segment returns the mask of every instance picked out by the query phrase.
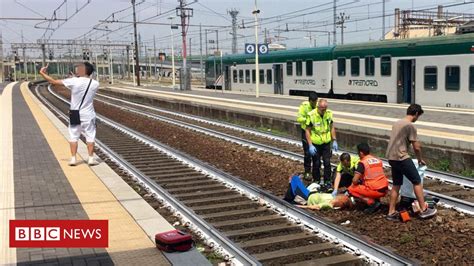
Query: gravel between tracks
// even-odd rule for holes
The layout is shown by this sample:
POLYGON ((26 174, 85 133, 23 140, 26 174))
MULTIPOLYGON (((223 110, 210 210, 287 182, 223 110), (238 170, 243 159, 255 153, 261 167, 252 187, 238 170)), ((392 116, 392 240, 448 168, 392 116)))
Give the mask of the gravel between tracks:
MULTIPOLYGON (((301 148, 292 144, 285 143, 278 141, 274 141, 267 138, 247 133, 232 129, 193 120, 175 115, 153 110, 145 107, 134 106, 132 107, 150 113, 154 113, 158 115, 170 118, 176 121, 182 121, 186 123, 192 124, 228 134, 234 136, 264 144, 277 148, 297 153, 302 153, 301 148)), ((424 183, 424 188, 439 193, 444 193, 453 191, 457 191, 460 193, 451 194, 457 198, 465 200, 470 202, 474 202, 474 190, 471 191, 463 190, 460 186, 447 183, 443 183, 439 181, 430 179, 426 179, 424 183)), ((106 98, 99 96, 99 99, 104 99, 108 102, 114 103, 120 106, 124 106, 123 102, 106 98)), ((333 155, 331 161, 334 163, 338 163, 338 156, 333 155)), ((390 178, 391 176, 391 172, 390 168, 386 168, 385 171, 386 175, 390 178)))
MULTIPOLYGON (((440 209, 437 217, 430 220, 421 220, 414 218, 408 223, 387 222, 384 218, 388 206, 384 205, 382 210, 373 215, 366 215, 359 211, 319 211, 314 213, 336 223, 341 223, 347 220, 352 222, 346 228, 359 234, 381 245, 390 247, 400 254, 420 261, 425 264, 451 264, 474 265, 474 221, 472 217, 467 217, 450 210, 440 209)), ((302 171, 302 165, 293 161, 260 152, 225 141, 210 137, 181 128, 136 115, 96 101, 95 106, 97 112, 116 121, 156 139, 161 142, 166 144, 241 178, 274 194, 280 196, 286 191, 288 183, 288 176, 296 172, 302 171)), ((68 97, 70 93, 63 89, 57 89, 61 94, 68 97)))

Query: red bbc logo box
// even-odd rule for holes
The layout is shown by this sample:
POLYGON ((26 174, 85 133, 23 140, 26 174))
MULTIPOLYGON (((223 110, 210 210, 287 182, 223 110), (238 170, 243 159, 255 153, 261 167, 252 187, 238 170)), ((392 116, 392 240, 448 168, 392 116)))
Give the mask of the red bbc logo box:
POLYGON ((9 233, 10 247, 22 248, 39 247, 47 248, 51 247, 74 248, 104 248, 108 247, 108 220, 9 220, 9 233))

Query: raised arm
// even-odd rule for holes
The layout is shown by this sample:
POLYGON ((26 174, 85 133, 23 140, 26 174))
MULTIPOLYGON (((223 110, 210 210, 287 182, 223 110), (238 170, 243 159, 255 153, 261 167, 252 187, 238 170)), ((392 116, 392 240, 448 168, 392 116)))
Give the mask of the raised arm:
POLYGON ((46 66, 41 68, 39 72, 40 75, 48 82, 53 85, 64 85, 62 81, 61 80, 57 80, 48 75, 46 72, 49 65, 48 63, 46 66))

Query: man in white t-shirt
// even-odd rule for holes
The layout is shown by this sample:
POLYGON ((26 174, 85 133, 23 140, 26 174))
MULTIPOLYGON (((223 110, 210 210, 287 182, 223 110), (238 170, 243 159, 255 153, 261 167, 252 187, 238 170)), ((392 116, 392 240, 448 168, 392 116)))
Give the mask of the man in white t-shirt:
POLYGON ((40 69, 40 73, 46 81, 53 85, 61 85, 71 90, 71 101, 70 110, 79 110, 81 125, 69 125, 70 147, 72 157, 69 163, 72 166, 76 165, 76 155, 80 136, 82 132, 86 139, 89 157, 88 162, 89 165, 93 165, 97 164, 94 158, 93 154, 96 131, 96 127, 95 123, 96 119, 96 115, 93 104, 94 97, 99 87, 99 83, 95 80, 91 79, 90 77, 94 71, 93 65, 88 62, 86 62, 76 65, 75 72, 75 77, 62 80, 56 80, 48 75, 46 72, 48 65, 40 69), (84 101, 80 104, 84 96, 84 101))

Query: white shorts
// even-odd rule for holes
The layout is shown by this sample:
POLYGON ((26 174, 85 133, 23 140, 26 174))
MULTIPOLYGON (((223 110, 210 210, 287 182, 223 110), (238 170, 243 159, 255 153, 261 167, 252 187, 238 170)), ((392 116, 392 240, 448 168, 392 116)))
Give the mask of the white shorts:
POLYGON ((85 134, 86 142, 93 142, 95 141, 96 131, 96 126, 95 119, 91 119, 93 120, 85 121, 81 121, 80 125, 69 126, 69 134, 70 138, 69 141, 72 142, 76 142, 80 139, 81 133, 85 134))

